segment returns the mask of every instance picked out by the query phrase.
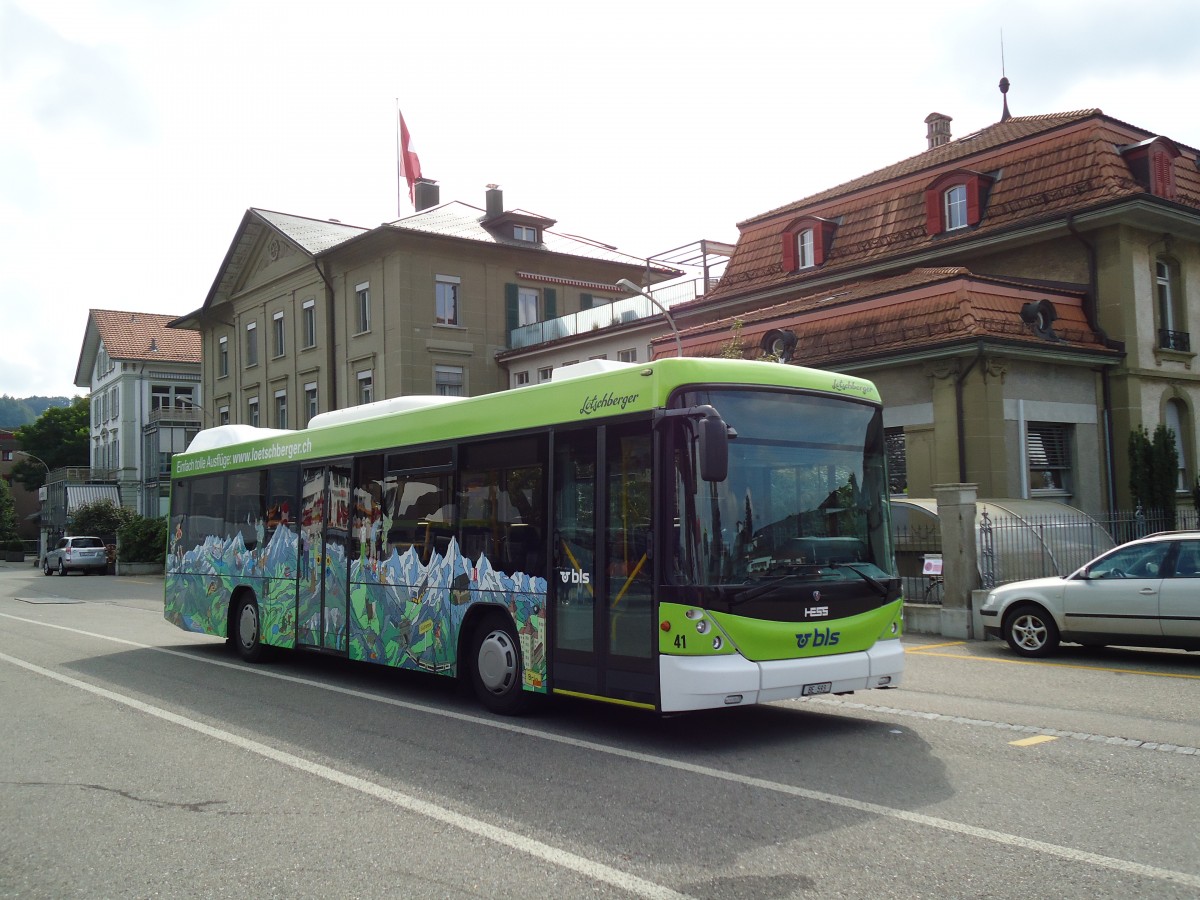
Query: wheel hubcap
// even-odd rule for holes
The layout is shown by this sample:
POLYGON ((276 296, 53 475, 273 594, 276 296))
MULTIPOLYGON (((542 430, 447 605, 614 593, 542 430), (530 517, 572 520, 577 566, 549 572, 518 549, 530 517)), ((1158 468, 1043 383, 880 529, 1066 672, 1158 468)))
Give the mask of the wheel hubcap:
POLYGON ((247 648, 253 647, 257 640, 258 630, 257 612, 254 604, 248 603, 242 607, 239 619, 239 639, 242 645, 247 648))
POLYGON ((489 633, 482 641, 479 650, 477 664, 480 680, 486 689, 497 694, 503 693, 511 688, 517 677, 517 650, 509 635, 504 630, 497 630, 489 633))
POLYGON ((1042 622, 1034 617, 1023 616, 1015 620, 1012 631, 1021 647, 1032 650, 1040 649, 1045 643, 1047 630, 1042 622))

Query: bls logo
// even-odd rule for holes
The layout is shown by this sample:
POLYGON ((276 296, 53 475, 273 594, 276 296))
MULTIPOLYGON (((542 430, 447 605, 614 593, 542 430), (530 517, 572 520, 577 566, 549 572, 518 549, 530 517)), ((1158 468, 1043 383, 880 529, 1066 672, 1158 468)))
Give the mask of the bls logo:
POLYGON ((559 570, 560 578, 563 584, 571 583, 576 584, 590 584, 590 574, 588 573, 572 569, 570 570, 559 570))
POLYGON ((803 649, 809 646, 811 641, 811 647, 835 646, 839 642, 840 636, 840 632, 833 632, 827 628, 822 630, 818 628, 812 634, 802 633, 796 635, 798 648, 803 649))

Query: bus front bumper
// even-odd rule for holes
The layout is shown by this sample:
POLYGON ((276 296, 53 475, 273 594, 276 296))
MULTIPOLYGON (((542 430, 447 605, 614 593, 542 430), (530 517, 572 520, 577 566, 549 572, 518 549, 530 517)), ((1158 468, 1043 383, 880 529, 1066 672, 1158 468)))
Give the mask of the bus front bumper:
POLYGON ((790 660, 779 660, 756 663, 737 655, 704 657, 660 656, 661 709, 664 713, 735 706, 877 688, 899 686, 904 666, 904 651, 899 639, 880 640, 867 651, 790 660))

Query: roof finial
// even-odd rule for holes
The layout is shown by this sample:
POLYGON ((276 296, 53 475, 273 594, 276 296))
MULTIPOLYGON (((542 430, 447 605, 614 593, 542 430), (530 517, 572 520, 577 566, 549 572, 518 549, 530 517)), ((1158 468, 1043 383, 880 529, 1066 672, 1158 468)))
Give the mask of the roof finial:
POLYGON ((1012 117, 1007 104, 1007 93, 1009 89, 1010 83, 1006 76, 1004 54, 1003 32, 1001 29, 1001 49, 1002 77, 999 83, 999 88, 1002 94, 1003 100, 1003 107, 1002 111, 1001 122, 1005 122, 1012 117))

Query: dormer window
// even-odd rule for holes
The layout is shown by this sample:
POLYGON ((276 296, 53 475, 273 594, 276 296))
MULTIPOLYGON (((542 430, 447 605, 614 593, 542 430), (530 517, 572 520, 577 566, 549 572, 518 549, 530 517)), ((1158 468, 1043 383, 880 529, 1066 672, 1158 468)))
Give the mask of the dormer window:
POLYGON ((818 267, 825 262, 831 247, 836 226, 834 221, 812 216, 807 216, 795 220, 785 229, 783 237, 783 269, 788 272, 795 272, 818 267))
POLYGON ((944 213, 945 231, 967 227, 967 190, 965 185, 959 184, 947 189, 944 194, 944 213))
POLYGON ((1164 137, 1156 137, 1134 145, 1119 148, 1129 167, 1134 178, 1153 195, 1170 200, 1176 198, 1175 161, 1181 154, 1174 142, 1164 137))
POLYGON ((925 190, 926 222, 927 234, 935 235, 978 225, 982 218, 993 177, 985 174, 968 170, 958 170, 944 174, 927 186, 925 190))
POLYGON ((536 228, 530 226, 517 224, 513 226, 513 237, 517 240, 530 242, 534 243, 538 242, 538 233, 536 228))

